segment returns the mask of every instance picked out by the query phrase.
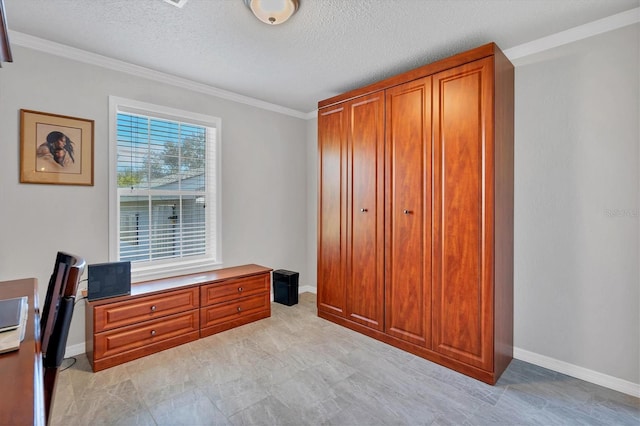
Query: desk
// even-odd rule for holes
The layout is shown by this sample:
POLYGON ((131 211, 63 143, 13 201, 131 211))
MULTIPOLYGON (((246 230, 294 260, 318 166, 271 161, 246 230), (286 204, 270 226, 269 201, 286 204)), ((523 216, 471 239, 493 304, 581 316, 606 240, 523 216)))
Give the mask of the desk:
POLYGON ((28 296, 29 314, 25 336, 18 350, 0 355, 0 410, 0 425, 44 425, 44 404, 42 358, 40 347, 39 312, 37 290, 37 280, 32 278, 4 281, 0 282, 0 299, 28 296))

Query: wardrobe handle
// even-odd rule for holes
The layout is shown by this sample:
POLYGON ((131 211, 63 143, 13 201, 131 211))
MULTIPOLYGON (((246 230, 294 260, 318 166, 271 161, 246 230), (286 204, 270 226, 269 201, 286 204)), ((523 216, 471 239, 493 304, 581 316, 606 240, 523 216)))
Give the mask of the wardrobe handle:
POLYGON ((404 211, 403 209, 403 213, 407 215, 410 214, 414 213, 410 210, 405 209, 404 211))
POLYGON ((368 209, 364 208, 362 208, 361 207, 360 212, 368 212, 368 209))

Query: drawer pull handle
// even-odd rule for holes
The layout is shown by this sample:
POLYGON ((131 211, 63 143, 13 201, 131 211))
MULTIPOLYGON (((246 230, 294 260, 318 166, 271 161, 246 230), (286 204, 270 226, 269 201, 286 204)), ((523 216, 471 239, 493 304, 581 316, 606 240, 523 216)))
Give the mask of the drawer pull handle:
POLYGON ((368 209, 364 208, 361 208, 360 211, 361 212, 365 213, 368 212, 368 209))
POLYGON ((155 312, 156 310, 156 305, 152 305, 150 309, 152 311, 150 312, 155 312))
POLYGON ((240 308, 242 307, 237 307, 237 312, 239 312, 240 313, 242 309, 240 308))
POLYGON ((238 289, 238 292, 242 292, 243 290, 242 286, 241 288, 240 286, 238 289))
POLYGON ((156 331, 155 330, 151 330, 151 336, 155 336, 156 335, 156 331))
POLYGON ((412 214, 413 212, 413 211, 405 209, 404 211, 403 209, 403 213, 406 214, 412 214))

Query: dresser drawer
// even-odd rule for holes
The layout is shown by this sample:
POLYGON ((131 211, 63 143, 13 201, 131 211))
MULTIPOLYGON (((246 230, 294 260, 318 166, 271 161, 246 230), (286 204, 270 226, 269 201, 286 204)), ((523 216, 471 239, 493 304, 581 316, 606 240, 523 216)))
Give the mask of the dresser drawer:
POLYGON ((181 312, 197 309, 199 306, 199 287, 192 287, 186 289, 178 290, 119 302, 106 305, 96 306, 94 309, 94 332, 98 333, 104 331, 139 323, 145 321, 181 312))
POLYGON ((140 324, 100 333, 95 335, 95 352, 94 356, 98 359, 112 356, 167 340, 190 333, 198 333, 199 329, 199 313, 197 309, 193 311, 182 313, 145 322, 140 324))
POLYGON ((261 311, 270 310, 270 294, 261 295, 248 297, 217 305, 206 307, 200 309, 201 315, 201 329, 225 322, 236 320, 246 316, 250 316, 261 311))
POLYGON ((241 298, 270 292, 270 274, 263 274, 235 279, 227 280, 221 282, 201 286, 201 306, 207 306, 241 298))

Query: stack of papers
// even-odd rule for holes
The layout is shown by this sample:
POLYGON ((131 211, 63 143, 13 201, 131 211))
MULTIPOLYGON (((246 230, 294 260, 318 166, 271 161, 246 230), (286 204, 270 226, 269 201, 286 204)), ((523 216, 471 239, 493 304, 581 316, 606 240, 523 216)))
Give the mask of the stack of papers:
POLYGON ((0 353, 8 352, 19 349, 20 343, 24 338, 25 334, 28 315, 28 298, 26 296, 9 299, 0 300, 0 353))

